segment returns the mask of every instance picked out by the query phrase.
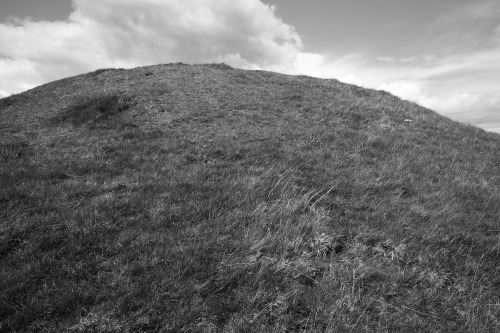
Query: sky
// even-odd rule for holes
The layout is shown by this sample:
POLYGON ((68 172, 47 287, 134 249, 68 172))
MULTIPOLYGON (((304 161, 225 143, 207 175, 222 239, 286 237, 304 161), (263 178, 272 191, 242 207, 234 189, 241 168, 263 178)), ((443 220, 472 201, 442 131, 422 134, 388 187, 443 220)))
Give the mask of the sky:
POLYGON ((224 62, 238 68, 268 70, 290 74, 302 74, 324 78, 331 78, 369 88, 385 90, 407 100, 415 102, 456 120, 500 133, 500 0, 206 0, 0 0, 0 97, 21 92, 51 81, 103 68, 113 67, 128 68, 169 62, 202 63, 224 62))

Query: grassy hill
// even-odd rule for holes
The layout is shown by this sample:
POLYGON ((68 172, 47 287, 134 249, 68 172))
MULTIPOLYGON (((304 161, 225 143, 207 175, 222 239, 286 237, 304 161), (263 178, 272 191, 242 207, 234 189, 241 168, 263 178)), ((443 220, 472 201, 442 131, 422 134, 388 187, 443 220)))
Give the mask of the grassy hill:
POLYGON ((500 332, 500 136, 452 121, 418 105, 403 101, 385 92, 369 90, 331 80, 234 69, 225 65, 194 65, 172 64, 124 70, 116 69, 103 70, 57 81, 0 100, 0 332, 485 332, 500 332))

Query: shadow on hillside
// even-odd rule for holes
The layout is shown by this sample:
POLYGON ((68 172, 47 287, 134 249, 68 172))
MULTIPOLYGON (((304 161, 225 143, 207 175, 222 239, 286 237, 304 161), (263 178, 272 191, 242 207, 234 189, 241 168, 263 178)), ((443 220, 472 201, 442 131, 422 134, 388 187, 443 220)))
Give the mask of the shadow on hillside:
POLYGON ((94 124, 108 120, 127 110, 131 105, 131 99, 117 94, 110 94, 108 95, 102 95, 85 98, 79 100, 75 103, 64 109, 61 112, 51 119, 51 123, 58 125, 65 123, 70 123, 75 126, 80 126, 86 124, 94 124))

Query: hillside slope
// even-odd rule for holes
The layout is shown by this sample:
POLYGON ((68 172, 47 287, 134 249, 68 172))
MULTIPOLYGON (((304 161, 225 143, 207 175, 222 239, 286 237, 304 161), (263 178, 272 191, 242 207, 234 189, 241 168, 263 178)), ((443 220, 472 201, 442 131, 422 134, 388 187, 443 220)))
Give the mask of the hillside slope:
POLYGON ((500 135, 455 122, 384 92, 365 89, 331 80, 234 69, 225 65, 195 65, 171 64, 124 70, 102 70, 61 80, 0 100, 0 331, 121 332, 191 331, 210 332, 274 332, 297 331, 324 332, 500 332, 500 135))

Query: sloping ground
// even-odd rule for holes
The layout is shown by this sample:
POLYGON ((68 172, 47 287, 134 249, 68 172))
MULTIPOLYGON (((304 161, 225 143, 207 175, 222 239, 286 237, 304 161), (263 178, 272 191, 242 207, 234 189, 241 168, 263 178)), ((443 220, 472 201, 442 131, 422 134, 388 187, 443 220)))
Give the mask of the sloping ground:
POLYGON ((104 70, 61 80, 0 100, 0 331, 121 332, 189 331, 262 332, 308 331, 315 332, 500 332, 500 136, 451 121, 417 105, 403 101, 387 93, 344 84, 337 81, 233 69, 224 65, 189 65, 175 64, 124 70, 104 70))

